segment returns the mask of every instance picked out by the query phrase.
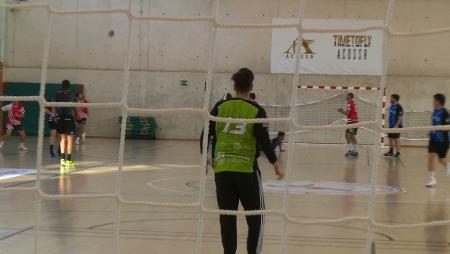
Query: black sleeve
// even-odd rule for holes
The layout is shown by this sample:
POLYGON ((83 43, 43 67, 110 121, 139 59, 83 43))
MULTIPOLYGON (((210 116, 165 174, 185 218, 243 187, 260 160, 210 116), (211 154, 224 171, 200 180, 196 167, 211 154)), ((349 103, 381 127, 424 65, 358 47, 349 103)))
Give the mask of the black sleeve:
MULTIPOLYGON (((216 122, 214 121, 210 121, 209 124, 208 141, 208 145, 211 141, 213 143, 213 147, 215 144, 215 139, 216 141, 215 134, 215 128, 216 122)), ((216 116, 218 115, 218 109, 219 105, 223 102, 218 102, 213 108, 210 113, 211 115, 216 116)), ((203 149, 203 145, 204 129, 203 129, 201 133, 200 142, 200 153, 202 153, 203 149)))
MULTIPOLYGON (((277 158, 274 150, 272 146, 268 131, 268 124, 266 123, 258 123, 254 125, 254 134, 259 145, 261 149, 272 164, 276 162, 277 158)), ((257 117, 258 118, 267 118, 266 112, 265 111, 262 107, 258 107, 259 111, 257 117)))
POLYGON ((403 109, 401 105, 398 105, 397 110, 397 116, 403 116, 403 109))
POLYGON ((450 116, 448 111, 446 110, 448 109, 444 109, 444 111, 442 115, 442 125, 450 125, 450 116))

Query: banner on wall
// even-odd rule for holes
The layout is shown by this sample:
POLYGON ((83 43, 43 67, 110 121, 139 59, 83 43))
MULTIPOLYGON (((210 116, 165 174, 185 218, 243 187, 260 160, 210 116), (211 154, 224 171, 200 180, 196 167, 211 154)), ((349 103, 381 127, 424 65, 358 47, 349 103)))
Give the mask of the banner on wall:
MULTIPOLYGON (((300 73, 305 74, 360 75, 381 75, 382 70, 383 30, 371 30, 366 32, 348 33, 344 32, 332 33, 305 33, 300 41, 296 28, 274 28, 272 32, 271 63, 271 73, 294 73, 295 67, 295 52, 296 48, 301 48, 300 63, 300 73)), ((303 22, 305 28, 310 29, 354 29, 372 26, 378 26, 383 25, 383 21, 379 20, 306 19, 303 22)), ((272 20, 274 24, 291 24, 299 21, 298 19, 276 18, 272 20)))

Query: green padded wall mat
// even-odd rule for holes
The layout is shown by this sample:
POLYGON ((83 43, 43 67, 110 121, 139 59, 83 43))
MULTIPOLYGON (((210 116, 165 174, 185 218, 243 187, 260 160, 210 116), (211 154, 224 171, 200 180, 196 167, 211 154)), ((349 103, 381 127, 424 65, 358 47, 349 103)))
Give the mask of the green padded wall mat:
MULTIPOLYGON (((126 134, 126 138, 145 139, 155 139, 156 135, 156 121, 154 117, 129 116, 127 120, 126 134)), ((122 118, 120 116, 119 118, 119 122, 120 124, 122 118)))

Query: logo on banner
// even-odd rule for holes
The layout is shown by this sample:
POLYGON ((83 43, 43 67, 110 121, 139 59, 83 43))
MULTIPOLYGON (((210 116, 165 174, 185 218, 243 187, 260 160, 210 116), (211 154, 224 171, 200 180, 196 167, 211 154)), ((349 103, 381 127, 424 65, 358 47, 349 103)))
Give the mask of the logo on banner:
POLYGON ((368 60, 368 51, 371 47, 372 43, 372 35, 338 34, 333 35, 334 41, 334 46, 337 50, 337 60, 368 60))
MULTIPOLYGON (((301 74, 357 75, 380 75, 382 71, 383 50, 383 31, 377 30, 373 30, 362 32, 353 32, 354 29, 361 29, 373 26, 379 26, 384 24, 382 20, 329 19, 305 19, 302 24, 308 28, 321 30, 330 28, 330 32, 310 32, 299 35, 297 28, 272 28, 272 34, 271 57, 271 73, 295 73, 295 55, 298 54, 300 61, 298 67, 301 74)), ((287 25, 299 21, 294 18, 274 18, 272 24, 287 25)))
MULTIPOLYGON (((302 39, 302 45, 303 51, 300 56, 302 60, 303 59, 313 59, 315 53, 313 51, 310 46, 314 41, 312 40, 305 40, 303 37, 302 39)), ((296 39, 292 41, 291 45, 289 47, 284 53, 286 56, 286 58, 294 58, 296 52, 297 46, 299 39, 299 37, 296 38, 296 39)))

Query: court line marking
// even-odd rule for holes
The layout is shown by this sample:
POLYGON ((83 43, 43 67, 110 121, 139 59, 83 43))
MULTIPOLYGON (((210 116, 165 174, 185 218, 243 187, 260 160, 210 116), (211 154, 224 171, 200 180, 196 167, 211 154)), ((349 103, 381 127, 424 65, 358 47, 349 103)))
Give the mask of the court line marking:
MULTIPOLYGON (((352 238, 344 239, 346 238, 332 238, 328 237, 324 238, 317 237, 299 236, 295 238, 288 236, 288 241, 290 246, 296 246, 303 247, 307 246, 320 247, 333 247, 344 248, 363 249, 365 245, 366 239, 352 238), (326 242, 328 244, 322 244, 326 242)), ((189 235, 183 235, 173 236, 175 232, 169 232, 169 235, 161 236, 161 232, 157 231, 152 232, 153 235, 145 234, 141 234, 134 236, 131 232, 137 232, 135 231, 128 230, 124 230, 123 239, 150 240, 158 241, 162 240, 173 241, 175 237, 177 241, 193 242, 194 237, 189 235)), ((398 243, 394 242, 389 243, 387 240, 376 240, 383 245, 380 249, 416 250, 430 250, 428 242, 411 242, 399 241, 398 243), (405 248, 404 245, 410 246, 414 245, 418 248, 405 248)), ((76 235, 77 231, 69 231, 73 234, 64 234, 72 237, 85 238, 91 236, 102 238, 110 239, 110 232, 107 233, 103 232, 89 232, 92 234, 76 235)), ((220 243, 219 233, 205 233, 205 243, 220 243)), ((279 237, 275 238, 272 234, 266 237, 266 243, 269 245, 279 244, 279 237)), ((432 242, 433 246, 433 250, 440 250, 444 249, 447 250, 447 243, 432 242)), ((244 236, 239 235, 238 241, 243 244, 246 241, 244 236)), ((55 233, 48 233, 51 229, 47 229, 47 236, 55 235, 55 233)), ((61 230, 53 230, 53 232, 61 232, 61 230)), ((56 236, 61 236, 61 234, 57 234, 56 236)))
MULTIPOLYGON (((107 163, 99 164, 82 168, 73 170, 67 173, 63 174, 54 174, 47 176, 41 178, 41 181, 57 177, 74 173, 85 170, 94 168, 108 165, 114 163, 112 162, 105 162, 107 163)), ((21 182, 3 187, 1 188, 10 188, 19 186, 25 184, 32 183, 36 181, 36 179, 32 179, 27 181, 21 182)))
MULTIPOLYGON (((91 167, 87 167, 89 168, 101 166, 102 165, 95 165, 91 167)), ((79 170, 78 170, 70 172, 70 173, 80 171, 85 169, 81 169, 79 170)), ((15 234, 19 234, 22 232, 18 232, 15 234)), ((27 229, 23 229, 25 230, 23 232, 27 231, 27 229)), ((107 164, 112 164, 110 163, 104 163, 107 164)), ((59 176, 61 175, 57 175, 55 176, 59 176)), ((325 247, 327 246, 322 246, 325 247)))
POLYGON ((30 227, 25 228, 12 233, 0 238, 0 241, 5 240, 9 238, 13 237, 17 235, 32 229, 34 228, 34 226, 30 226, 30 227))
MULTIPOLYGON (((105 166, 110 164, 119 163, 116 161, 110 161, 105 163, 84 167, 85 168, 76 169, 67 173, 66 173, 62 175, 66 175, 94 168, 99 167, 105 166)), ((25 184, 31 183, 37 181, 37 179, 34 179, 22 182, 21 182, 0 188, 10 188, 19 186, 25 184)), ((40 181, 53 178, 61 176, 61 174, 53 174, 53 175, 42 177, 40 181)), ((149 147, 147 146, 142 146, 138 147, 133 147, 129 149, 125 150, 128 151, 133 151, 138 150, 149 147)), ((161 147, 150 147, 150 150, 158 149, 161 147)), ((136 158, 135 156, 131 156, 123 159, 126 160, 124 159, 129 159, 136 158)))
MULTIPOLYGON (((157 190, 170 192, 178 194, 182 197, 188 195, 194 195, 198 194, 198 191, 184 191, 161 187, 154 184, 156 183, 168 180, 190 179, 194 179, 194 181, 184 183, 191 188, 192 186, 187 185, 192 182, 199 179, 196 177, 170 177, 168 178, 164 178, 156 179, 146 183, 147 187, 153 188, 157 190)), ((404 204, 419 205, 423 205, 427 202, 413 201, 377 201, 376 204, 404 204)), ((315 201, 309 200, 305 202, 327 203, 331 202, 336 203, 344 203, 337 201, 315 201)), ((450 198, 449 199, 433 200, 433 203, 442 203, 449 202, 450 198)), ((389 186, 397 188, 402 190, 401 191, 393 194, 407 193, 405 189, 398 186, 389 186)), ((369 201, 352 201, 352 203, 356 203, 365 204, 369 201)), ((406 182, 404 183, 423 185, 423 183, 413 182, 406 182)), ((387 195, 376 195, 379 197, 391 197, 393 196, 387 195)), ((359 197, 364 197, 364 195, 353 195, 359 197)), ((211 194, 207 197, 214 197, 214 194, 211 194)), ((265 194, 272 194, 274 193, 265 192, 265 194)), ((346 196, 344 195, 335 195, 338 196, 346 196)), ((329 194, 325 196, 330 196, 329 194)), ((448 204, 450 207, 450 203, 448 204)))
MULTIPOLYGON (((129 230, 123 230, 123 235, 127 238, 146 240, 173 240, 173 236, 178 238, 182 237, 186 239, 177 239, 180 240, 191 241, 189 234, 193 234, 196 232, 179 232, 167 231, 163 232, 157 231, 129 230), (138 232, 142 235, 156 234, 159 237, 141 237, 137 236, 133 237, 130 232, 138 232), (162 236, 163 233, 166 236, 162 236)), ((50 228, 43 228, 43 231, 47 231, 58 232, 65 231, 69 233, 84 233, 84 235, 79 236, 73 235, 71 236, 80 237, 87 237, 85 233, 89 233, 88 235, 94 234, 95 237, 100 237, 99 234, 105 234, 101 232, 89 231, 92 229, 101 230, 105 231, 109 229, 100 229, 99 227, 110 225, 114 223, 104 223, 84 228, 70 228, 66 227, 50 228)), ((397 241, 388 235, 386 234, 375 232, 386 238, 387 242, 378 239, 377 242, 385 245, 389 242, 396 242, 394 248, 400 248, 401 245, 411 245, 411 243, 419 247, 423 245, 429 246, 430 242, 412 241, 403 241, 401 240, 397 241)), ((349 247, 342 244, 352 244, 351 241, 363 241, 366 239, 349 238, 327 237, 328 243, 334 243, 338 247, 349 247)), ((307 241, 307 239, 322 239, 319 237, 311 237, 298 235, 289 237, 292 244, 290 245, 301 245, 295 243, 307 241)), ((120 223, 132 223, 150 221, 160 221, 164 220, 168 221, 181 220, 189 220, 193 218, 185 218, 181 219, 179 217, 175 218, 152 219, 125 221, 120 223)), ((445 248, 450 245, 448 242, 432 242, 434 248, 438 249, 445 248)), ((366 229, 353 227, 348 227, 331 224, 327 226, 352 229, 364 231, 366 229)), ((278 241, 274 235, 270 235, 265 237, 268 240, 272 242, 278 241)), ((14 233, 10 236, 8 238, 29 230, 33 227, 27 228, 14 233)), ((209 238, 213 237, 218 239, 219 233, 210 233, 206 235, 209 238)), ((327 247, 327 245, 313 245, 319 247, 327 247)), ((419 250, 419 248, 407 248, 411 250, 419 250)), ((211 242, 218 242, 219 240, 208 241, 211 242)), ((389 244, 390 248, 392 249, 392 244, 389 244)), ((388 248, 387 246, 380 248, 388 248)))
MULTIPOLYGON (((124 229, 123 232, 124 238, 134 238, 144 240, 149 239, 148 235, 154 234, 158 236, 162 236, 165 238, 158 238, 158 240, 173 240, 172 236, 176 236, 196 233, 192 231, 159 231, 128 229, 124 229), (132 233, 144 236, 145 237, 131 237, 132 233)), ((109 237, 111 229, 106 229, 96 228, 94 232, 86 228, 53 227, 43 227, 43 231, 61 232, 65 231, 69 233, 91 233, 87 235, 97 235, 98 238, 100 234, 105 235, 106 233, 109 237)), ((389 244, 389 246, 398 245, 394 247, 405 245, 409 246, 411 245, 415 245, 419 247, 423 245, 429 246, 431 244, 436 246, 434 247, 441 247, 447 248, 450 244, 447 242, 432 242, 418 241, 398 240, 390 241, 389 239, 385 240, 380 239, 376 242, 384 244, 389 244)), ((287 237, 293 240, 297 238, 295 242, 302 241, 306 241, 303 239, 313 239, 332 240, 331 242, 346 243, 357 241, 364 241, 367 239, 357 238, 329 237, 307 236, 291 235, 287 237)), ((265 237, 270 240, 276 240, 280 238, 269 234, 265 237)), ((182 220, 178 218, 164 218, 163 220, 173 221, 182 220)), ((208 235, 218 237, 220 233, 205 233, 208 235)), ((130 223, 143 221, 141 220, 137 220, 135 221, 127 221, 130 223)), ((244 218, 240 219, 244 222, 244 218)), ((86 237, 85 236, 77 236, 79 237, 86 237)), ((159 219, 153 219, 159 221, 159 219)))
MULTIPOLYGON (((0 177, 0 181, 6 180, 18 177, 25 176, 32 174, 34 174, 38 171, 36 169, 28 168, 0 168, 0 171, 5 171, 9 170, 14 171, 14 170, 27 172, 28 170, 28 173, 20 174, 11 174, 15 176, 4 178, 3 179, 1 175, 0 177)), ((7 175, 2 175, 5 176, 9 176, 7 175)))
MULTIPOLYGON (((181 221, 192 220, 192 218, 159 218, 161 219, 156 218, 154 219, 148 219, 134 220, 122 221, 119 223, 124 224, 142 222, 150 222, 169 221, 175 221, 173 220, 181 221)), ((332 224, 328 225, 324 226, 343 228, 344 229, 348 229, 367 232, 367 229, 355 227, 345 226, 343 226, 332 224)), ((114 223, 115 222, 110 222, 108 223, 104 223, 88 227, 87 229, 95 229, 106 226, 113 225, 114 223)), ((376 234, 384 237, 389 241, 394 241, 396 240, 392 237, 386 234, 378 232, 373 232, 376 234)), ((163 233, 180 233, 178 232, 173 232, 167 231, 163 233)), ((350 238, 342 238, 341 239, 347 240, 350 238)), ((192 233, 190 232, 185 232, 188 233, 192 233)), ((209 219, 212 220, 214 219, 209 219)), ((191 232, 194 233, 196 232, 191 232)), ((299 237, 301 236, 296 236, 299 237)))
MULTIPOLYGON (((323 184, 350 185, 356 183, 338 182, 330 182, 326 181, 322 182, 308 181, 298 181, 300 185, 291 184, 291 187, 296 187, 303 188, 315 190, 317 189, 321 190, 342 191, 350 193, 348 194, 342 194, 322 193, 315 193, 312 191, 303 191, 299 193, 293 191, 291 194, 305 195, 312 194, 323 196, 323 195, 330 196, 366 196, 366 192, 362 191, 359 191, 355 189, 351 189, 327 187, 316 186, 316 184, 323 184)), ((184 182, 184 186, 193 187, 188 185, 200 179, 197 177, 179 176, 181 177, 169 177, 156 179, 148 182, 145 184, 149 187, 160 191, 164 191, 183 195, 194 194, 198 193, 198 191, 184 191, 171 188, 162 187, 157 185, 157 183, 183 179, 189 181, 184 182), (189 179, 193 179, 190 182, 189 179)), ((378 195, 386 196, 390 194, 396 194, 404 192, 403 188, 387 186, 377 186, 378 187, 386 187, 390 189, 397 189, 398 191, 392 193, 390 192, 384 192, 378 195)), ((273 185, 273 181, 267 181, 262 184, 268 187, 281 187, 278 185, 273 185)), ((278 191, 265 191, 266 194, 273 193, 278 193, 278 191)), ((364 184, 360 184, 362 187, 368 187, 364 184)), ((212 178, 208 177, 207 182, 212 178)), ((213 194, 208 196, 214 196, 213 194)))

